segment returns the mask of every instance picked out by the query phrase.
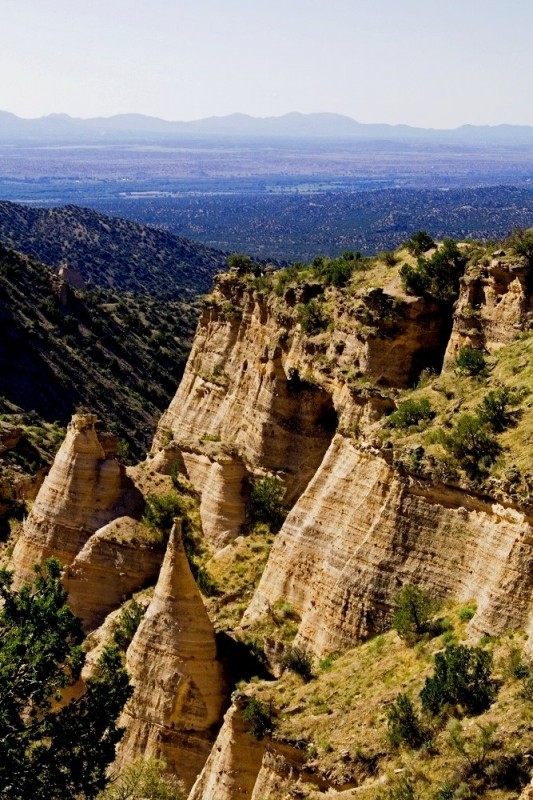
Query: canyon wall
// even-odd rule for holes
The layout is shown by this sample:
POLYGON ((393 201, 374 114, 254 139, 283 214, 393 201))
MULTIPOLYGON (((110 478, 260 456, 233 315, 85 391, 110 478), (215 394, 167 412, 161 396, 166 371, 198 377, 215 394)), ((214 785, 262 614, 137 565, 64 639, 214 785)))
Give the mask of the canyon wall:
POLYGON ((286 488, 285 502, 290 506, 299 498, 318 468, 338 425, 352 427, 374 423, 393 403, 378 387, 404 387, 423 367, 443 359, 445 339, 442 325, 433 305, 419 298, 396 299, 377 289, 367 292, 355 302, 334 304, 334 330, 309 337, 303 333, 297 320, 299 304, 325 290, 320 285, 310 284, 281 298, 245 287, 234 275, 219 276, 214 294, 202 314, 190 358, 177 394, 159 424, 152 452, 177 444, 183 455, 186 473, 202 496, 201 516, 206 537, 216 549, 237 535, 246 517, 247 478, 273 472, 283 480, 286 488), (365 376, 359 386, 356 376, 365 376))
POLYGON ((461 281, 460 294, 455 309, 453 327, 445 358, 445 366, 452 365, 461 347, 467 345, 493 352, 503 345, 512 342, 520 332, 526 330, 533 317, 528 267, 525 259, 508 255, 503 250, 494 252, 488 264, 484 264, 468 271, 461 281))
POLYGON ((403 584, 417 584, 430 590, 436 597, 477 601, 478 609, 471 626, 481 633, 494 634, 525 627, 531 613, 533 582, 533 531, 530 520, 523 514, 457 490, 396 474, 379 453, 362 450, 355 442, 337 435, 311 483, 287 518, 276 540, 258 589, 242 620, 245 629, 270 613, 273 606, 281 601, 290 603, 301 620, 295 642, 319 657, 348 647, 390 626, 394 598, 403 584))

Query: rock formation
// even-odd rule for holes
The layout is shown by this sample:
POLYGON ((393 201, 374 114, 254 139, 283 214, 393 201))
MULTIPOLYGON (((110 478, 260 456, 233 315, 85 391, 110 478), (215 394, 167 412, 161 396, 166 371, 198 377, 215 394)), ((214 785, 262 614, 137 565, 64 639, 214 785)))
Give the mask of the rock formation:
POLYGON ((378 453, 365 452, 348 439, 336 436, 319 470, 290 514, 277 538, 259 587, 242 621, 245 627, 264 617, 275 603, 282 600, 290 603, 301 619, 296 641, 318 657, 350 646, 389 625, 394 596, 403 584, 420 584, 442 598, 450 595, 460 600, 477 600, 479 610, 471 625, 479 632, 494 634, 526 625, 531 611, 533 532, 530 521, 525 515, 456 490, 437 487, 396 474, 378 453))
POLYGON ((40 562, 53 555, 59 558, 65 566, 69 566, 92 534, 119 514, 124 501, 125 485, 124 469, 114 458, 116 443, 113 437, 98 434, 95 427, 96 417, 91 414, 76 414, 69 425, 66 437, 57 454, 53 465, 41 488, 24 526, 23 532, 13 552, 12 565, 15 571, 15 581, 19 584, 31 576, 32 565, 40 562))
POLYGON ((120 606, 124 600, 143 587, 156 581, 163 558, 161 547, 151 541, 142 523, 128 517, 118 517, 98 530, 85 544, 66 571, 63 583, 69 595, 69 603, 75 614, 81 618, 85 630, 93 630, 101 624, 109 613, 120 606))
POLYGON ((235 702, 226 713, 223 724, 208 759, 187 800, 205 800, 212 798, 218 800, 250 800, 262 763, 264 751, 264 743, 250 734, 249 727, 243 720, 241 704, 235 702))
POLYGON ((126 706, 122 722, 126 727, 126 733, 119 747, 117 767, 141 757, 159 757, 165 760, 168 766, 190 789, 210 753, 216 724, 220 721, 224 699, 223 678, 218 660, 213 628, 190 570, 181 539, 181 522, 176 519, 152 601, 127 651, 127 665, 134 687, 134 694, 126 706))
POLYGON ((526 326, 532 315, 530 304, 528 281, 528 268, 525 259, 507 254, 503 250, 494 253, 488 265, 479 267, 474 271, 469 271, 462 280, 460 294, 456 307, 452 332, 445 356, 445 366, 451 365, 461 347, 468 345, 491 352, 512 341, 526 326))
POLYGON ((260 293, 246 288, 233 275, 220 276, 211 303, 204 309, 188 364, 177 394, 159 424, 153 448, 155 453, 172 440, 181 448, 188 476, 202 496, 202 521, 206 535, 213 546, 220 547, 237 534, 246 514, 244 477, 272 471, 282 477, 286 486, 286 503, 293 504, 306 487, 321 462, 338 424, 346 426, 377 420, 391 403, 384 397, 368 390, 362 398, 348 388, 342 374, 355 369, 382 386, 404 386, 424 367, 442 358, 444 350, 443 330, 433 305, 417 298, 405 298, 399 303, 378 288, 366 293, 357 307, 336 307, 335 330, 331 334, 305 337, 296 322, 296 303, 311 298, 324 287, 313 284, 275 306, 260 293), (325 365, 317 379, 317 364, 325 365))

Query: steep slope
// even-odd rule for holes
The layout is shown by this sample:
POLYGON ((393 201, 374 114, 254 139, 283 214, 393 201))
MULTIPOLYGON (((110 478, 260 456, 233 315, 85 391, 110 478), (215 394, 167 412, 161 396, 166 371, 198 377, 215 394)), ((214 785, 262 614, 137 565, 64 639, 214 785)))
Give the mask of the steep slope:
MULTIPOLYGON (((29 258, 0 247, 0 412, 10 414, 33 411, 50 424, 56 420, 65 425, 76 407, 82 405, 91 408, 128 443, 132 456, 139 458, 145 449, 157 418, 171 397, 187 354, 189 337, 195 323, 195 309, 175 301, 161 301, 143 296, 123 295, 105 290, 79 291, 55 272, 29 258), (157 376, 157 385, 150 377, 157 376)), ((25 423, 13 415, 12 424, 25 423)))
POLYGON ((8 202, 0 202, 0 240, 7 246, 23 252, 52 267, 58 267, 64 262, 81 273, 82 277, 96 286, 133 292, 148 293, 155 297, 190 299, 210 289, 213 275, 225 265, 225 256, 220 252, 169 233, 137 223, 106 216, 91 210, 71 205, 60 208, 39 209, 8 202))
MULTIPOLYGON (((239 511, 242 526, 250 517, 249 484, 264 474, 275 474, 285 485, 285 501, 292 509, 276 540, 255 597, 243 617, 243 636, 277 637, 275 608, 290 606, 297 621, 295 643, 318 657, 348 647, 388 626, 395 596, 402 583, 418 583, 441 597, 475 598, 479 607, 470 629, 498 635, 511 627, 531 628, 533 541, 529 470, 532 465, 524 437, 494 439, 488 422, 473 420, 491 448, 479 463, 467 455, 452 456, 453 434, 482 382, 479 400, 499 387, 499 380, 456 373, 453 355, 446 362, 465 398, 458 403, 449 387, 442 413, 427 412, 425 424, 435 443, 427 455, 413 428, 392 433, 385 414, 410 396, 409 386, 442 366, 446 348, 450 349, 473 282, 488 254, 472 244, 467 254, 471 261, 461 287, 451 344, 447 342, 453 324, 449 305, 404 294, 396 267, 377 262, 352 263, 348 291, 328 286, 326 263, 306 271, 291 270, 261 278, 222 275, 203 312, 194 348, 178 393, 159 425, 154 450, 173 440, 182 452, 187 473, 202 496, 200 508, 206 535, 215 548, 238 534, 239 511), (518 460, 520 487, 493 482, 518 460), (451 431, 438 439, 438 424, 451 431)), ((531 305, 527 260, 512 248, 499 257, 497 283, 493 263, 486 287, 487 307, 508 310, 500 316, 493 310, 476 312, 485 347, 501 360, 527 327, 531 305)), ((524 432, 530 430, 530 404, 524 400, 513 424, 524 432)), ((330 274, 347 266, 332 262, 330 274)))
MULTIPOLYGON (((467 261, 454 312, 448 299, 406 296, 398 270, 400 258, 416 271, 418 263, 404 251, 398 256, 351 266, 345 288, 334 288, 324 275, 324 265, 259 277, 221 275, 202 315, 193 350, 178 394, 161 421, 152 451, 157 459, 179 447, 184 469, 200 493, 204 531, 214 551, 226 544, 208 564, 222 583, 246 557, 239 535, 254 521, 250 486, 260 477, 273 474, 283 481, 289 513, 274 543, 260 582, 235 634, 265 658, 280 679, 239 692, 205 766, 190 795, 190 800, 238 797, 243 800, 339 797, 348 798, 459 797, 516 798, 531 776, 528 755, 531 745, 530 690, 519 682, 533 673, 523 652, 533 652, 533 511, 531 441, 533 406, 530 399, 533 303, 530 256, 511 243, 495 253, 475 245, 462 247, 461 262, 467 261), (387 709, 399 691, 419 692, 436 654, 450 643, 480 641, 496 659, 498 696, 488 712, 472 722, 431 727, 432 746, 422 755, 387 744, 387 709), (399 588, 416 583, 442 603, 457 603, 441 637, 412 650, 388 632, 399 588), (478 730, 488 731, 484 767, 473 761, 478 730), (286 670, 309 660, 308 685, 286 670)), ((211 601, 210 610, 223 625, 225 603, 233 600, 229 586, 227 598, 211 601)))
POLYGON ((201 515, 206 535, 213 544, 223 544, 236 534, 247 515, 245 479, 271 472, 277 474, 286 486, 285 502, 290 505, 299 497, 320 464, 338 425, 346 429, 378 419, 385 409, 394 407, 389 393, 396 387, 403 387, 423 368, 443 359, 445 332, 431 302, 405 297, 396 301, 378 288, 354 298, 342 298, 316 281, 288 289, 284 298, 258 290, 231 274, 221 276, 203 312, 187 370, 172 404, 160 420, 153 450, 174 439, 181 449, 189 477, 202 495, 201 515), (323 314, 317 331, 302 336, 298 316, 303 308, 316 308, 323 314), (367 391, 368 380, 377 383, 375 391, 367 391), (328 323, 336 328, 331 334, 323 332, 328 323), (360 383, 356 375, 366 377, 360 383))

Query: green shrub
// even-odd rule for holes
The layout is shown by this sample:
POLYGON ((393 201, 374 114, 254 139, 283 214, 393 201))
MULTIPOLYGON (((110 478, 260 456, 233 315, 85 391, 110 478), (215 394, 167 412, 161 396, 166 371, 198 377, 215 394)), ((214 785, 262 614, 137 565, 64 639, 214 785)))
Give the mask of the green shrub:
POLYGON ((512 415, 508 407, 516 400, 511 392, 506 386, 490 391, 479 405, 476 410, 478 417, 489 425, 496 433, 503 432, 512 422, 512 415))
POLYGON ((404 263, 400 269, 400 277, 404 291, 408 294, 416 296, 423 296, 428 292, 430 285, 429 277, 425 271, 404 263))
POLYGON ((522 683, 521 696, 525 700, 533 702, 533 672, 532 672, 522 679, 522 683))
POLYGON ((320 258, 313 261, 313 268, 316 275, 328 286, 342 287, 346 286, 350 279, 354 270, 355 263, 353 259, 343 259, 345 258, 333 259, 320 258))
POLYGON ((433 795, 432 800, 455 800, 456 796, 456 789, 457 787, 455 783, 446 780, 441 784, 433 795))
POLYGON ((423 743, 427 736, 414 707, 409 697, 405 694, 399 694, 396 699, 387 711, 388 727, 388 735, 391 742, 395 747, 399 747, 403 742, 413 748, 419 748, 423 743))
POLYGON ((234 253, 227 257, 227 262, 228 268, 236 270, 239 275, 243 275, 253 271, 256 266, 248 255, 240 253, 234 253))
POLYGON ((285 488, 282 481, 278 478, 274 476, 268 476, 264 478, 256 481, 253 485, 251 493, 251 507, 252 521, 265 523, 270 526, 271 531, 278 531, 283 523, 287 513, 287 509, 283 503, 285 488))
POLYGON ((272 710, 267 704, 253 697, 247 699, 243 712, 243 718, 249 727, 249 731, 256 739, 261 740, 268 734, 272 732, 273 728, 272 715, 272 710))
POLYGON ((146 760, 141 758, 127 765, 113 781, 107 789, 98 795, 97 800, 185 800, 186 794, 182 783, 173 775, 167 772, 165 762, 157 759, 150 759, 146 760))
POLYGON ((416 256, 420 255, 435 246, 435 242, 426 230, 420 230, 415 233, 406 241, 405 245, 409 252, 416 256))
POLYGON ((432 632, 431 618, 436 613, 439 604, 427 591, 416 585, 404 585, 395 599, 395 610, 393 620, 393 626, 401 638, 412 644, 425 635, 432 632))
POLYGON ((475 605, 466 605, 458 610, 458 616, 461 621, 467 622, 471 620, 475 615, 477 609, 475 605))
POLYGON ((378 258, 384 262, 386 266, 393 267, 397 263, 397 258, 394 251, 382 251, 378 254, 378 258))
POLYGON ((307 334, 312 335, 322 332, 328 327, 329 319, 323 307, 323 303, 316 298, 312 298, 309 302, 298 306, 298 320, 300 323, 302 331, 307 334))
POLYGON ((426 397, 419 400, 407 400, 399 403, 396 409, 390 416, 387 423, 392 427, 397 428, 405 428, 419 424, 420 421, 430 419, 433 415, 429 401, 426 397))
POLYGON ((482 351, 469 345, 465 345, 460 349, 455 362, 456 367, 459 371, 471 376, 480 376, 486 373, 486 360, 482 351))
POLYGON ((496 688, 491 676, 492 668, 492 654, 478 647, 471 648, 464 645, 449 645, 442 653, 435 654, 435 668, 434 675, 427 678, 420 694, 423 708, 433 714, 437 714, 448 705, 471 714, 479 714, 486 710, 494 699, 496 688))
POLYGON ((113 636, 113 643, 123 651, 127 649, 139 625, 144 614, 144 607, 134 599, 122 610, 122 611, 115 625, 113 636))
POLYGON ((199 589, 205 597, 212 597, 220 594, 220 588, 209 572, 204 567, 200 566, 195 571, 191 564, 191 571, 192 571, 199 589))
POLYGON ((441 440, 443 445, 460 463, 463 468, 472 475, 476 475, 493 464, 501 450, 500 445, 491 433, 487 425, 478 415, 464 414, 459 418, 455 427, 451 433, 442 435, 441 440))
POLYGON ((404 263, 400 271, 400 276, 406 293, 422 296, 427 295, 441 302, 450 303, 454 301, 458 295, 459 285, 459 280, 466 264, 466 260, 455 243, 452 239, 445 239, 441 247, 428 260, 419 254, 416 268, 404 263))
POLYGON ((296 646, 287 648, 281 659, 281 665, 286 668, 300 675, 306 682, 312 679, 313 675, 312 668, 312 659, 309 653, 301 647, 296 646))
POLYGON ((184 512, 182 499, 175 493, 172 492, 165 495, 159 495, 151 494, 147 496, 143 521, 151 527, 167 532, 171 529, 175 517, 182 516, 184 512))

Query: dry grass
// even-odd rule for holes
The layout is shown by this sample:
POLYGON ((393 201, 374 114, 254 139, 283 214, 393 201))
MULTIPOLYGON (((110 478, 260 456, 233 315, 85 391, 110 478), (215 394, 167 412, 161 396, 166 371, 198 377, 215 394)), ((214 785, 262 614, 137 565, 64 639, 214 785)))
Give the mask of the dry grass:
POLYGON ((249 604, 266 564, 273 541, 273 537, 265 526, 258 526, 248 535, 239 537, 212 558, 206 562, 205 567, 218 586, 223 590, 223 594, 217 597, 210 598, 207 602, 208 611, 216 629, 226 631, 236 629, 244 611, 249 604))
MULTIPOLYGON (((460 607, 446 610, 454 630, 410 648, 393 632, 388 632, 334 659, 326 659, 315 665, 316 678, 306 685, 293 673, 286 673, 275 683, 261 683, 256 686, 254 694, 267 702, 271 701, 278 714, 275 737, 305 748, 308 767, 335 788, 347 790, 341 796, 375 800, 384 796, 384 784, 394 783, 398 769, 411 776, 421 798, 431 798, 440 784, 460 772, 465 760, 450 741, 450 723, 427 722, 434 727, 433 746, 416 751, 405 748, 396 749, 390 744, 387 734, 387 709, 399 693, 407 693, 420 710, 418 695, 426 677, 433 672, 433 654, 452 641, 465 641, 467 622, 460 618, 460 607)), ((501 683, 496 700, 487 713, 459 721, 467 746, 472 747, 481 726, 496 725, 489 757, 495 760, 503 754, 510 755, 530 752, 533 747, 533 704, 520 697, 521 683, 509 675, 509 655, 512 647, 522 647, 524 640, 519 633, 483 644, 494 654, 495 676, 501 683)), ((497 788, 475 795, 490 798, 517 798, 517 791, 497 788)), ((310 792, 309 798, 325 796, 310 792)))
POLYGON ((443 446, 432 442, 432 433, 440 430, 450 431, 460 415, 474 412, 489 391, 504 386, 508 388, 520 398, 513 406, 513 423, 502 433, 497 436, 502 452, 490 471, 493 476, 501 477, 509 467, 514 466, 523 474, 533 469, 533 334, 529 333, 521 336, 519 340, 503 347, 487 359, 488 373, 486 377, 477 378, 458 374, 453 368, 434 378, 418 388, 402 392, 397 401, 428 399, 435 416, 433 420, 420 426, 402 430, 383 427, 384 435, 400 446, 411 447, 422 445, 428 455, 445 456, 443 446))

